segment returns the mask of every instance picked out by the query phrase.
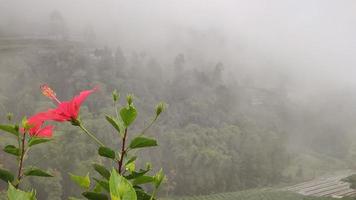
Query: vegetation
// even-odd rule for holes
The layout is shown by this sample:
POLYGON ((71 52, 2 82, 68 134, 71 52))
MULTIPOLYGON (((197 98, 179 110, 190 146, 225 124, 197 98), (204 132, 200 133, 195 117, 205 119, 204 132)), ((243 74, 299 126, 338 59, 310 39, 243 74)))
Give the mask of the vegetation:
MULTIPOLYGON (((117 47, 105 47, 87 42, 72 41, 63 17, 57 12, 52 12, 50 19, 51 35, 47 38, 30 38, 0 39, 0 100, 1 124, 9 123, 7 113, 11 113, 11 123, 20 122, 24 116, 29 116, 54 106, 38 92, 38 88, 45 83, 56 89, 56 93, 64 99, 68 99, 83 89, 99 86, 100 90, 90 97, 82 107, 80 114, 83 124, 74 121, 56 127, 51 142, 38 145, 27 152, 25 167, 34 166, 53 177, 47 179, 36 177, 20 178, 22 191, 36 190, 37 199, 66 199, 87 192, 103 193, 108 196, 108 190, 95 188, 95 183, 110 182, 110 177, 128 176, 142 172, 143 180, 154 184, 142 186, 142 190, 152 196, 186 196, 235 191, 293 183, 312 178, 326 172, 355 167, 356 138, 352 134, 355 129, 353 103, 351 90, 321 92, 305 101, 292 100, 288 89, 294 85, 288 82, 283 74, 276 74, 272 71, 260 74, 244 70, 242 66, 235 67, 239 76, 232 78, 224 71, 225 65, 222 61, 202 59, 187 52, 179 53, 173 58, 156 58, 144 51, 133 52, 117 47), (140 111, 134 124, 127 123, 130 129, 126 138, 119 120, 125 121, 118 110, 120 104, 131 113, 132 99, 131 95, 125 100, 118 98, 118 93, 110 94, 117 89, 122 94, 135 93, 135 109, 140 111), (135 137, 144 132, 145 141, 155 146, 149 138, 157 138, 158 147, 144 152, 119 147, 130 147, 130 142, 137 141, 135 137), (152 126, 152 105, 162 100, 167 103, 168 109, 157 122, 157 126, 152 126), (158 177, 163 178, 159 168, 164 168, 168 181, 156 192, 158 177), (150 169, 156 173, 143 175, 150 169), (135 155, 141 158, 132 163, 135 155), (97 152, 98 144, 103 147, 97 152), (153 167, 145 163, 154 163, 153 167), (86 183, 89 177, 91 184, 86 183), (106 169, 103 174, 102 167, 106 169)), ((0 133, 0 145, 8 154, 0 154, 0 167, 15 173, 21 159, 22 146, 16 146, 19 135, 14 140, 13 135, 0 133), (15 160, 13 154, 20 158, 15 160)), ((266 195, 288 195, 292 198, 300 198, 297 194, 266 192, 266 195)), ((92 40, 93 32, 88 29, 85 39, 92 40)), ((0 190, 6 191, 7 183, 0 183, 0 190)), ((251 195, 261 196, 260 192, 249 191, 251 195)), ((16 133, 20 130, 15 127, 16 133)))
MULTIPOLYGON (((127 105, 120 108, 116 106, 120 96, 117 92, 113 93, 114 108, 116 116, 106 115, 106 119, 116 130, 119 137, 122 141, 120 150, 115 151, 103 144, 96 136, 86 129, 79 115, 81 105, 91 93, 95 92, 97 88, 90 90, 83 91, 71 100, 61 102, 57 97, 55 92, 47 85, 41 85, 42 93, 57 104, 57 108, 37 113, 26 119, 26 117, 22 120, 22 124, 0 124, 0 130, 8 133, 15 137, 17 141, 17 146, 13 145, 6 145, 3 151, 17 158, 18 162, 18 167, 16 179, 12 172, 6 169, 0 168, 0 179, 8 183, 7 196, 8 200, 36 200, 36 191, 32 190, 27 192, 18 189, 24 178, 29 176, 50 177, 54 176, 38 168, 33 166, 25 168, 25 160, 31 147, 51 141, 54 126, 50 125, 43 126, 48 121, 69 122, 80 129, 99 146, 98 153, 101 157, 109 158, 117 167, 113 166, 111 172, 104 166, 98 163, 94 163, 93 167, 97 173, 102 176, 99 178, 90 178, 88 173, 86 176, 79 176, 70 174, 70 178, 78 185, 86 191, 81 194, 89 200, 105 200, 110 198, 113 200, 136 200, 155 199, 157 191, 165 177, 163 173, 162 169, 154 176, 147 175, 151 168, 151 164, 147 164, 145 169, 136 170, 136 162, 137 156, 133 155, 135 150, 150 147, 157 146, 157 140, 144 136, 145 132, 152 126, 164 109, 164 103, 157 105, 155 114, 152 120, 148 126, 144 128, 142 132, 128 143, 129 129, 137 117, 137 111, 134 105, 132 95, 127 95, 127 105), (140 185, 152 183, 153 187, 153 193, 148 195, 140 185), (91 184, 91 180, 95 180, 95 185, 91 184)), ((12 114, 8 114, 8 120, 12 122, 12 114)), ((69 199, 78 199, 73 197, 69 197, 69 199)))
POLYGON ((342 181, 350 183, 350 188, 355 189, 356 189, 356 174, 354 174, 352 175, 347 177, 343 179, 342 180, 342 181))

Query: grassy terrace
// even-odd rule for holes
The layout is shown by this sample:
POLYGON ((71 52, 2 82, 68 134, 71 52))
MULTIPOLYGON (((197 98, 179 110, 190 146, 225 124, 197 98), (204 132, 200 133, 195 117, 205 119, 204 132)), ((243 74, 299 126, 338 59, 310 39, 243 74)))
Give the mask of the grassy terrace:
MULTIPOLYGON (((248 190, 246 191, 235 192, 227 193, 223 193, 204 196, 183 197, 179 197, 163 199, 164 200, 333 200, 336 198, 324 197, 308 197, 301 195, 289 192, 278 191, 272 190, 248 190)), ((343 199, 347 199, 351 200, 356 198, 341 198, 343 199)))

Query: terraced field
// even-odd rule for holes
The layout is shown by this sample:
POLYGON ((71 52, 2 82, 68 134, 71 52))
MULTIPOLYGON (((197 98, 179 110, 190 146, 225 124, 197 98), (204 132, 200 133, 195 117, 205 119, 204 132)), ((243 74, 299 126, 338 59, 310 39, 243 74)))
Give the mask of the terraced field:
MULTIPOLYGON (((204 196, 183 197, 179 197, 167 199, 163 199, 166 200, 335 200, 335 198, 327 197, 317 197, 305 196, 298 194, 290 192, 285 191, 267 190, 248 190, 246 191, 236 192, 226 193, 216 194, 204 196)), ((340 198, 346 200, 348 200, 355 199, 353 198, 347 198, 340 198)))
POLYGON ((354 197, 356 200, 356 190, 350 188, 350 183, 345 182, 341 181, 343 179, 355 173, 355 171, 349 170, 337 172, 309 181, 285 188, 283 189, 289 191, 303 195, 309 196, 322 197, 333 197, 337 198, 346 197, 354 197))
POLYGON ((352 199, 356 200, 356 190, 350 188, 350 184, 340 180, 342 179, 356 173, 356 171, 350 170, 346 170, 344 171, 339 171, 305 182, 299 184, 278 189, 264 189, 248 190, 236 192, 215 194, 203 196, 181 197, 172 198, 163 200, 319 200, 352 199))

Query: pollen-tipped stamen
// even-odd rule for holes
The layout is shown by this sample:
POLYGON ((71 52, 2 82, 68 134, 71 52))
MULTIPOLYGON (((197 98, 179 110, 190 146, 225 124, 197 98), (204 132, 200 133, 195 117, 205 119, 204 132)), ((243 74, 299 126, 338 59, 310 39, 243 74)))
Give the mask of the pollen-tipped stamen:
POLYGON ((60 104, 60 101, 57 99, 56 94, 47 84, 44 84, 40 86, 42 93, 42 94, 50 99, 55 101, 56 103, 60 104))

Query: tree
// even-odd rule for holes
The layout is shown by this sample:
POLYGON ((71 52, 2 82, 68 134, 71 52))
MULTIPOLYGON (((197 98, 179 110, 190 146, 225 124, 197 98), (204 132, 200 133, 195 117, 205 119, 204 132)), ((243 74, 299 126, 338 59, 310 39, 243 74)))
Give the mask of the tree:
POLYGON ((50 30, 49 34, 55 39, 59 39, 63 40, 68 39, 69 35, 68 34, 68 30, 65 21, 62 16, 62 14, 58 11, 55 10, 51 12, 50 17, 50 30))

